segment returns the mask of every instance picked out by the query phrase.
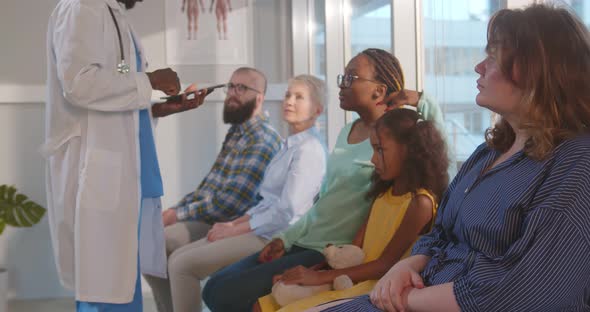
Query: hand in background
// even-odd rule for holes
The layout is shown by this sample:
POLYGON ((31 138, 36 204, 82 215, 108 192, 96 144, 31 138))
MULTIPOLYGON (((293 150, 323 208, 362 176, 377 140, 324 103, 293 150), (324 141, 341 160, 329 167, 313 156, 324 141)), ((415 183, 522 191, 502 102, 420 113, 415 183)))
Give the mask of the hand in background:
POLYGON ((394 265, 378 282, 375 286, 370 295, 371 302, 380 309, 386 311, 405 311, 408 303, 408 295, 411 290, 415 288, 419 289, 424 288, 424 284, 419 272, 415 270, 412 266, 408 264, 407 258, 405 261, 401 261, 394 265))
POLYGON ((263 248, 259 255, 258 262, 263 263, 270 262, 283 256, 285 252, 284 245, 283 241, 279 238, 275 238, 263 248))
POLYGON ((162 91, 168 95, 177 95, 180 91, 180 83, 179 78, 176 72, 169 68, 159 69, 153 72, 146 73, 148 77, 153 90, 158 90, 162 91))
POLYGON ((213 242, 218 240, 240 235, 245 234, 252 231, 250 227, 249 222, 244 222, 245 218, 241 218, 230 222, 225 222, 215 223, 211 229, 208 233, 207 237, 210 242, 213 242), (241 220, 243 222, 237 222, 241 220))
POLYGON ((222 229, 232 227, 234 225, 233 222, 218 222, 213 225, 212 230, 215 229, 222 229))
POLYGON ((168 209, 162 212, 162 216, 164 227, 177 223, 176 211, 173 209, 168 209))
POLYGON ((162 117, 177 113, 186 111, 194 109, 202 105, 207 94, 207 89, 198 90, 195 84, 190 85, 184 92, 180 100, 181 101, 169 100, 166 102, 152 105, 152 113, 154 117, 162 117), (194 97, 190 98, 189 99, 189 94, 194 97))
POLYGON ((277 276, 273 277, 273 282, 280 281, 287 285, 291 284, 295 284, 305 286, 321 285, 327 283, 321 277, 321 273, 317 271, 312 268, 308 268, 300 265, 293 268, 287 270, 281 274, 278 280, 274 280, 277 276))
POLYGON ((218 223, 216 223, 209 231, 207 235, 207 239, 211 242, 212 242, 237 235, 234 232, 234 228, 232 225, 226 224, 222 225, 218 225, 218 223))

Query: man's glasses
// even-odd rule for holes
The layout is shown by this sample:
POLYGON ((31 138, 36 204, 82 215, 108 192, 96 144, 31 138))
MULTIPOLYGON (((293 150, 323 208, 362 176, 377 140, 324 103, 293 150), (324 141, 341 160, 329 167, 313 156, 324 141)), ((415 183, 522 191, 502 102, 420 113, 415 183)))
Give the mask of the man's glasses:
POLYGON ((337 77, 337 81, 338 87, 345 88, 350 88, 354 80, 363 80, 373 82, 379 84, 383 84, 383 83, 373 80, 360 77, 355 75, 345 74, 339 74, 337 77))
POLYGON ((240 83, 235 84, 230 82, 225 85, 224 90, 225 93, 229 93, 232 91, 239 96, 243 95, 246 91, 250 90, 256 92, 256 93, 260 93, 260 91, 240 83))

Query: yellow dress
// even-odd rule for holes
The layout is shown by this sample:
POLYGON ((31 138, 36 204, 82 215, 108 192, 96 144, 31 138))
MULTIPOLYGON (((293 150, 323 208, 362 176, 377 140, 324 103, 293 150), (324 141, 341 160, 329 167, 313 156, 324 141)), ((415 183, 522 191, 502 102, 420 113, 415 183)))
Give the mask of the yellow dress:
MULTIPOLYGON (((397 231, 407 211, 409 205, 413 197, 412 193, 408 193, 398 196, 394 196, 390 190, 375 200, 372 206, 369 218, 367 225, 362 248, 365 253, 365 263, 378 259, 397 231)), ((348 289, 323 292, 311 297, 300 300, 281 308, 270 295, 259 298, 259 303, 263 312, 277 311, 284 312, 291 312, 302 311, 321 304, 335 300, 358 296, 370 293, 378 280, 369 280, 361 282, 348 289)), ((437 205, 432 194, 424 189, 420 189, 417 194, 426 196, 431 199, 433 206, 433 221, 436 213, 437 205)), ((404 253, 402 259, 410 255, 411 248, 404 253)))

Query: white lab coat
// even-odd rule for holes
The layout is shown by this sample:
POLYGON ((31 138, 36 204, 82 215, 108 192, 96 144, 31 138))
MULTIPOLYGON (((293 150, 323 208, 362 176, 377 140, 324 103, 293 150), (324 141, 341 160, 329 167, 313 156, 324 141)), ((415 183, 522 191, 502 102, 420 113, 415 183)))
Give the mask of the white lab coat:
MULTIPOLYGON (((60 279, 66 288, 75 289, 76 299, 81 301, 115 303, 127 303, 132 300, 137 274, 138 236, 138 213, 140 202, 138 110, 149 107, 152 87, 146 74, 136 72, 136 58, 131 35, 131 26, 126 22, 125 11, 116 0, 61 0, 52 14, 48 25, 47 52, 48 63, 46 121, 46 141, 40 150, 47 160, 46 187, 51 236, 60 279), (119 74, 115 69, 120 60, 119 43, 114 23, 106 5, 112 8, 120 26, 126 61, 131 67, 131 73, 119 74)), ((147 65, 138 40, 138 47, 145 69, 147 65)))

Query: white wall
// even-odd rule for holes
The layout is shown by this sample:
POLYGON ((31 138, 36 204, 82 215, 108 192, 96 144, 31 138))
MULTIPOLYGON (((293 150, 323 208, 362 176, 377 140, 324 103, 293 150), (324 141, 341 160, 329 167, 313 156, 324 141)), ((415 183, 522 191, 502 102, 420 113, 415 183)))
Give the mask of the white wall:
MULTIPOLYGON (((56 0, 40 1, 33 6, 28 2, 9 0, 2 2, 0 13, 0 39, 3 43, 0 47, 0 142, 0 184, 14 184, 21 191, 40 204, 45 204, 44 178, 44 165, 42 157, 35 150, 42 143, 44 132, 44 107, 41 103, 45 73, 45 36, 48 13, 57 2, 56 0), (20 35, 14 34, 17 28, 20 35)), ((63 296, 69 294, 59 286, 49 238, 49 229, 46 217, 42 223, 30 229, 18 229, 8 228, 0 238, 0 265, 4 264, 9 270, 9 296, 29 297, 42 296, 63 296)))
MULTIPOLYGON (((44 167, 43 158, 37 153, 36 148, 43 142, 44 120, 44 106, 38 103, 19 103, 15 104, 0 104, 0 141, 2 145, 0 156, 0 184, 15 184, 20 191, 28 195, 35 201, 43 205, 45 204, 44 178, 44 167)), ((59 286, 49 236, 49 229, 46 217, 41 224, 29 229, 19 229, 7 228, 0 238, 0 265, 4 263, 9 270, 9 297, 16 296, 26 298, 64 296, 69 294, 59 286)))
MULTIPOLYGON (((36 150, 43 140, 44 133, 45 32, 48 16, 58 0, 31 1, 3 0, 0 6, 0 121, 0 184, 13 184, 40 204, 45 205, 44 174, 44 161, 36 150)), ((194 189, 210 168, 228 128, 221 121, 223 93, 218 91, 211 95, 211 100, 197 110, 161 119, 156 134, 157 146, 165 187, 164 205, 170 205, 186 193, 194 189)), ((30 229, 7 229, 4 235, 0 236, 0 264, 9 268, 9 297, 24 298, 46 298, 72 295, 59 286, 52 253, 46 217, 40 224, 30 229)), ((280 110, 278 105, 285 83, 291 72, 289 0, 254 0, 253 31, 254 66, 266 73, 271 83, 271 99, 266 104, 272 123, 284 133, 285 129, 279 118, 280 110)), ((130 12, 130 17, 143 42, 151 69, 166 67, 164 25, 164 0, 145 0, 130 12)), ((236 66, 181 66, 173 69, 178 71, 183 83, 197 82, 202 83, 226 81, 236 66)))

